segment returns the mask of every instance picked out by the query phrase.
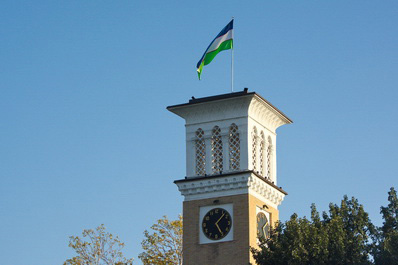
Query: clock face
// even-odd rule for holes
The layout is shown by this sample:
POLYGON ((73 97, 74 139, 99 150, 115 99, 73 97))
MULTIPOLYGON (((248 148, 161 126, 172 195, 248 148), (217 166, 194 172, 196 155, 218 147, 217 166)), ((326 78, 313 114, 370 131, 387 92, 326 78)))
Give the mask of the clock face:
POLYGON ((230 214, 225 209, 221 208, 214 208, 207 212, 203 219, 202 224, 202 230, 205 235, 208 239, 215 240, 219 240, 223 238, 230 232, 232 225, 232 220, 230 214))
POLYGON ((270 227, 268 218, 266 216, 263 212, 261 212, 257 214, 257 231, 258 237, 268 238, 269 236, 269 231, 270 227))

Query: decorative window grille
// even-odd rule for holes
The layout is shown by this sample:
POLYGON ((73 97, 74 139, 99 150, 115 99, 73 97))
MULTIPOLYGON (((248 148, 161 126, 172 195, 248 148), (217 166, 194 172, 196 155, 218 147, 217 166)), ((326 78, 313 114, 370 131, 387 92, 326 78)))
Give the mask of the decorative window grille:
POLYGON ((271 174, 272 170, 271 169, 272 153, 272 142, 271 137, 268 137, 267 154, 267 177, 270 178, 271 178, 271 174))
POLYGON ((196 163, 195 170, 196 175, 201 175, 199 176, 205 175, 206 154, 206 147, 204 137, 204 131, 200 128, 196 131, 195 150, 195 159, 196 163))
POLYGON ((239 135, 238 128, 237 124, 232 123, 229 129, 229 169, 232 170, 239 170, 240 168, 240 140, 239 135))
POLYGON ((260 147, 259 154, 260 170, 260 174, 263 176, 265 176, 264 161, 265 143, 265 139, 263 131, 261 131, 260 147))
POLYGON ((252 167, 255 172, 257 168, 257 131, 256 127, 253 127, 252 134, 252 167))
POLYGON ((221 131, 219 127, 215 126, 212 131, 211 143, 212 147, 212 169, 213 173, 219 173, 224 170, 223 169, 223 157, 222 140, 221 131))

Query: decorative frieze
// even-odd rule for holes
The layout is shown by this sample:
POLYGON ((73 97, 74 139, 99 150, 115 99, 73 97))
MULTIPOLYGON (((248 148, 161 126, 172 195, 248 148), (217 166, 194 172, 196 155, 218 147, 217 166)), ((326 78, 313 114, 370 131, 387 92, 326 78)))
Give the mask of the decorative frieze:
POLYGON ((264 201, 269 202, 275 209, 283 201, 285 194, 280 190, 255 174, 251 172, 245 172, 240 174, 224 175, 180 180, 175 182, 177 185, 179 190, 184 197, 186 201, 233 195, 243 194, 247 194, 249 193, 264 201))

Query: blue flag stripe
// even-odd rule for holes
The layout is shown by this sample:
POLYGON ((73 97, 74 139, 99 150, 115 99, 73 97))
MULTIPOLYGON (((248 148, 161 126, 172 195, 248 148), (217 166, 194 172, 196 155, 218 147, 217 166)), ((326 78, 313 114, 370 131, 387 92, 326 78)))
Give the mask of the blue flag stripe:
POLYGON ((199 68, 209 48, 213 43, 216 39, 225 34, 230 30, 233 29, 233 20, 234 22, 233 18, 221 31, 212 41, 206 49, 204 53, 201 58, 197 64, 197 68, 199 68))

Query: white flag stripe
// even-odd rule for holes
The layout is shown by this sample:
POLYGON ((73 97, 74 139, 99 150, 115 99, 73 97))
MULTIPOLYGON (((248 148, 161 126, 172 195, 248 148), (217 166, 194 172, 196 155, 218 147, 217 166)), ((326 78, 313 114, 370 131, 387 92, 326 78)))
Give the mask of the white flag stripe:
POLYGON ((213 41, 213 42, 206 52, 207 53, 208 53, 215 50, 219 47, 221 43, 225 41, 233 38, 233 30, 231 29, 225 34, 219 37, 213 41))

